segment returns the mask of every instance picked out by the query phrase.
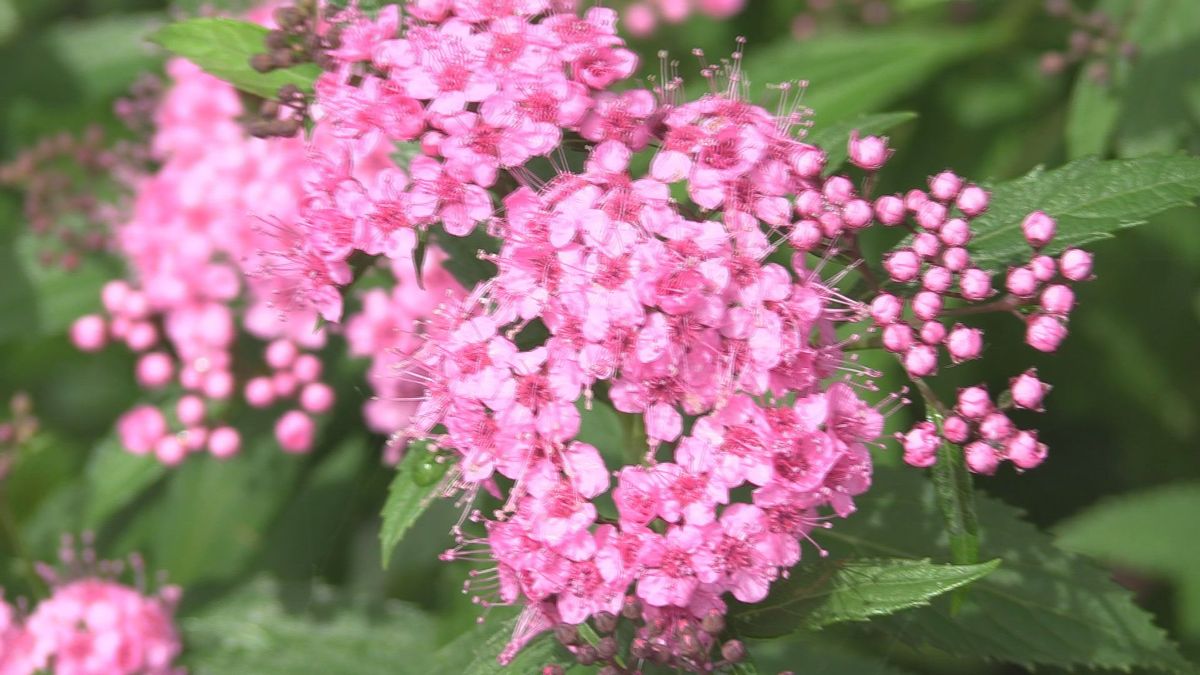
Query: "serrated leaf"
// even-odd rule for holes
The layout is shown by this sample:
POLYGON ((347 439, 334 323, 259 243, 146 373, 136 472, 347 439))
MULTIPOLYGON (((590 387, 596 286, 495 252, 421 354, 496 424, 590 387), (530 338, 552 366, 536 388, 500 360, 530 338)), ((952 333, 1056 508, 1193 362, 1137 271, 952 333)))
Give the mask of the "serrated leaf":
POLYGON ((986 269, 997 270, 1029 259, 1029 250, 1020 227, 1022 220, 1035 209, 1045 211, 1058 221, 1057 236, 1046 249, 1051 255, 1065 248, 1111 237, 1113 231, 1145 223, 1148 217, 1171 208, 1190 204, 1200 193, 1200 158, 1178 155, 1103 161, 1093 158, 1078 160, 1051 171, 1035 170, 1021 178, 994 186, 988 211, 973 223, 974 235, 969 245, 975 263, 986 269))
POLYGON ((399 466, 389 488, 389 493, 381 514, 383 522, 380 531, 382 565, 386 569, 396 546, 403 538, 406 533, 437 496, 442 476, 429 476, 429 463, 434 462, 434 456, 422 444, 414 443, 409 449, 399 466))
POLYGON ((1195 515, 1200 512, 1200 482, 1165 486, 1105 500, 1060 524, 1056 529, 1060 533, 1059 543, 1063 548, 1092 556, 1141 573, 1166 578, 1178 586, 1181 630, 1193 635, 1200 635, 1200 542, 1196 535, 1195 515))
POLYGON ((848 159, 848 141, 852 132, 856 130, 863 136, 883 134, 917 117, 916 112, 893 112, 857 116, 851 119, 823 124, 818 122, 805 140, 824 149, 827 155, 826 173, 835 173, 848 159))
POLYGON ((126 451, 114 434, 110 435, 91 452, 85 472, 87 488, 84 518, 85 527, 96 529, 108 518, 133 501, 145 490, 167 473, 167 467, 151 455, 135 455, 126 451))
POLYGON ((268 29, 253 23, 223 18, 196 18, 167 25, 153 34, 151 40, 168 50, 191 61, 207 72, 230 83, 240 90, 265 98, 274 98, 282 85, 291 84, 306 92, 312 92, 314 83, 321 71, 315 64, 304 64, 261 74, 250 67, 250 59, 254 54, 266 51, 264 42, 268 29))
POLYGON ((185 658, 193 674, 294 675, 298 673, 320 673, 324 675, 387 675, 398 672, 429 672, 428 653, 435 636, 430 620, 418 610, 398 603, 388 603, 372 613, 340 600, 331 587, 306 584, 290 593, 268 579, 258 579, 194 616, 181 618, 180 624, 188 649, 185 658), (291 604, 285 602, 290 594, 296 596, 291 604), (289 604, 303 609, 289 609, 289 604))
POLYGON ((760 603, 736 606, 729 615, 737 634, 755 638, 765 638, 786 634, 802 628, 815 629, 838 622, 859 621, 928 604, 931 599, 984 577, 1001 565, 999 559, 972 565, 936 564, 930 560, 894 559, 831 560, 799 565, 789 578, 776 584, 769 597, 760 603))
MULTIPOLYGON (((867 626, 870 630, 901 631, 913 646, 928 646, 956 656, 1012 662, 1028 667, 1040 664, 1068 667, 1085 665, 1106 668, 1146 667, 1169 671, 1184 671, 1190 667, 1149 614, 1136 605, 1129 592, 1117 585, 1094 563, 1056 547, 1050 537, 1022 520, 1018 510, 980 494, 978 504, 983 556, 1002 559, 1001 568, 974 584, 960 610, 952 616, 949 603, 943 600, 896 617, 880 617, 867 626)), ((946 548, 932 486, 915 472, 877 468, 872 490, 860 500, 859 512, 820 536, 834 556, 945 556, 946 548)))

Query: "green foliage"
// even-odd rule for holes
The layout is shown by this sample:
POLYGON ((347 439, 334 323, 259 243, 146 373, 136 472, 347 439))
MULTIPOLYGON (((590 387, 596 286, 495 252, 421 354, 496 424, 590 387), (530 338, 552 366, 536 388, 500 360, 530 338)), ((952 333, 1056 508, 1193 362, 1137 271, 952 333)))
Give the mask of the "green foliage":
POLYGON ((382 555, 382 564, 386 569, 396 545, 403 539, 405 534, 437 496, 446 465, 437 461, 437 456, 429 450, 428 444, 422 441, 411 443, 392 481, 382 513, 383 523, 379 533, 382 555))
POLYGON ((268 30, 261 26, 247 22, 221 18, 197 18, 167 25, 155 33, 151 39, 164 48, 195 63, 207 72, 229 82, 242 91, 266 98, 274 98, 282 85, 291 84, 306 92, 311 92, 320 70, 315 64, 303 64, 266 73, 260 73, 251 68, 249 61, 254 54, 266 51, 264 40, 268 30))
POLYGON ((435 243, 448 255, 442 264, 464 288, 470 290, 478 283, 495 275, 497 270, 494 263, 479 259, 479 251, 498 252, 498 244, 496 239, 483 232, 481 228, 477 228, 465 237, 458 237, 448 234, 440 227, 432 231, 435 243))
MULTIPOLYGON (((1087 560, 1058 548, 1049 537, 1022 520, 1018 511, 992 498, 978 499, 983 556, 1001 559, 1001 567, 973 585, 961 607, 952 615, 950 602, 938 601, 932 606, 877 620, 869 626, 884 632, 902 631, 907 641, 959 656, 1011 662, 1029 667, 1039 664, 1068 667, 1085 665, 1106 668, 1144 667, 1170 671, 1185 671, 1190 667, 1149 614, 1135 605, 1129 592, 1115 584, 1102 569, 1087 560)), ((859 512, 823 535, 835 558, 853 555, 873 556, 941 557, 945 552, 933 487, 913 473, 879 469, 872 490, 862 501, 859 512)))
POLYGON ((1091 155, 1105 155, 1108 148, 1111 134, 1116 127, 1120 111, 1120 104, 1115 94, 1110 86, 1099 83, 1085 75, 1077 78, 1072 96, 1069 103, 1065 133, 1069 159, 1077 159, 1091 155))
POLYGON ((433 675, 491 675, 495 673, 510 673, 514 675, 540 672, 544 666, 556 663, 567 665, 573 660, 548 633, 544 633, 533 640, 520 651, 512 662, 506 666, 500 666, 497 658, 511 639, 519 620, 515 617, 505 620, 492 616, 482 623, 467 631, 438 651, 434 659, 438 667, 432 671, 433 675))
POLYGON ((974 223, 974 236, 969 246, 976 264, 991 270, 1003 269, 1007 264, 1018 264, 1028 259, 1028 248, 1021 230, 1021 222, 1031 211, 1042 210, 1058 220, 1058 235, 1046 250, 1050 253, 1110 237, 1113 231, 1145 223, 1148 217, 1175 207, 1191 204, 1200 194, 1200 158, 1179 155, 1122 160, 1101 161, 1093 158, 1078 160, 1055 170, 1036 169, 1022 178, 994 186, 988 211, 974 223))
POLYGON ((115 434, 105 438, 91 453, 85 472, 87 488, 84 516, 84 525, 89 528, 97 528, 122 508, 136 500, 144 491, 167 473, 167 468, 152 455, 134 455, 125 450, 115 434))
POLYGON ((1183 630, 1192 637, 1200 637, 1200 540, 1196 536, 1196 515, 1200 513, 1200 483, 1185 483, 1165 486, 1105 500, 1058 526, 1060 545, 1069 550, 1083 553, 1128 569, 1167 579, 1179 586, 1180 596, 1179 610, 1183 630))
POLYGON ((399 603, 389 603, 375 609, 351 604, 337 597, 335 590, 323 585, 287 590, 265 579, 258 579, 181 622, 188 649, 190 671, 198 675, 294 675, 298 673, 320 673, 324 675, 382 675, 400 672, 430 672, 429 647, 434 636, 430 621, 420 611, 399 603))
POLYGON ((765 638, 783 635, 802 628, 817 629, 833 623, 864 620, 928 604, 932 598, 985 577, 1000 565, 999 559, 972 565, 935 564, 928 560, 892 559, 841 559, 801 564, 788 579, 778 582, 767 599, 757 604, 737 606, 729 615, 737 634, 755 638, 765 638))

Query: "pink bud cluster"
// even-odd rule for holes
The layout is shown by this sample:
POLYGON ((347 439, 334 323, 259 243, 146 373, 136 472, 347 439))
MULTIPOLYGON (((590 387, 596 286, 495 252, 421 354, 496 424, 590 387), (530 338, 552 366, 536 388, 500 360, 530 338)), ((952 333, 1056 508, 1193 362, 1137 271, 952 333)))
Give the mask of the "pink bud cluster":
MULTIPOLYGON (((177 587, 167 586, 150 595, 114 580, 122 568, 118 563, 96 563, 91 550, 85 550, 81 560, 76 560, 72 550, 64 560, 73 568, 69 578, 61 578, 51 568, 43 567, 40 571, 53 591, 28 614, 6 603, 0 588, 0 675, 30 675, 41 672, 52 672, 58 675, 178 675, 185 671, 172 665, 183 648, 172 615, 181 593, 177 587)), ((140 573, 140 560, 133 558, 134 571, 140 573)))
POLYGON ((646 37, 652 34, 659 28, 660 20, 670 24, 678 24, 697 14, 717 19, 727 19, 743 11, 746 5, 746 0, 637 0, 624 6, 621 11, 623 22, 630 34, 636 37, 646 37))
MULTIPOLYGON (((989 274, 971 265, 964 248, 961 258, 966 268, 957 274, 958 292, 954 294, 948 282, 952 276, 938 272, 954 268, 949 261, 955 249, 935 245, 931 236, 928 250, 920 253, 921 238, 931 230, 918 211, 914 217, 924 232, 916 230, 911 249, 901 249, 887 262, 891 280, 898 283, 920 283, 921 289, 913 297, 908 309, 920 324, 918 329, 903 317, 905 307, 894 294, 884 293, 872 300, 871 313, 877 325, 882 327, 884 347, 900 353, 909 375, 917 379, 935 373, 937 366, 937 345, 942 344, 955 362, 978 358, 982 350, 982 330, 957 323, 949 331, 938 319, 940 315, 972 312, 969 305, 944 310, 943 297, 951 297, 968 303, 986 301, 993 293, 989 274)), ((932 422, 921 422, 901 438, 907 464, 923 467, 934 465, 942 439, 963 447, 967 466, 976 473, 993 474, 1001 461, 1009 460, 1020 470, 1034 468, 1044 460, 1048 450, 1033 431, 1017 429, 1004 411, 1013 407, 1042 411, 1042 398, 1050 389, 1030 370, 1012 380, 1006 404, 998 407, 982 385, 960 390, 953 415, 944 418, 940 431, 932 422)), ((1021 230, 1032 251, 1027 264, 1009 268, 1004 285, 1009 294, 986 308, 1013 312, 1026 323, 1025 342, 1034 349, 1047 353, 1056 351, 1067 335, 1067 319, 1076 301, 1070 284, 1091 278, 1092 255, 1077 248, 1068 248, 1055 259, 1041 251, 1054 240, 1058 223, 1043 211, 1035 211, 1022 220, 1021 230)), ((937 199, 939 182, 952 183, 945 172, 931 179, 931 196, 937 199)), ((946 221, 935 230, 942 245, 947 244, 944 234, 951 221, 946 221)), ((945 189, 940 194, 948 201, 953 190, 945 189)))

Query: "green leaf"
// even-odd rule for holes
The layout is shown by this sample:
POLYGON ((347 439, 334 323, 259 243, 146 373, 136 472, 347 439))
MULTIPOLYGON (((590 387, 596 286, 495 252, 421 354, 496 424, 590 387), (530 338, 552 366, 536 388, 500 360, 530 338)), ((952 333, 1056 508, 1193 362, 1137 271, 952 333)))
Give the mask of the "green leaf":
POLYGON ((458 237, 448 234, 439 227, 433 231, 436 243, 448 255, 441 265, 461 284, 468 290, 472 289, 479 283, 496 275, 498 269, 494 263, 479 258, 479 251, 495 252, 499 250, 497 240, 477 228, 465 237, 458 237))
MULTIPOLYGON (((1149 614, 1135 605, 1129 592, 1115 584, 1104 570, 1087 560, 1056 547, 1051 538, 1022 520, 1018 511, 998 501, 980 496, 978 501, 982 554, 1002 559, 1002 567, 973 585, 959 612, 952 615, 949 602, 937 599, 932 607, 917 609, 896 617, 882 617, 869 624, 867 629, 904 634, 906 642, 963 657, 1013 662, 1028 667, 1040 664, 1068 667, 1087 665, 1105 668, 1147 667, 1170 671, 1188 670, 1189 666, 1149 614)), ((943 557, 946 551, 933 486, 915 472, 877 468, 871 491, 860 500, 858 513, 821 535, 834 556, 870 556, 943 557)))
POLYGON ((434 661, 440 666, 433 672, 439 675, 491 675, 497 673, 510 673, 514 675, 541 672, 544 666, 554 663, 569 665, 573 660, 549 633, 544 633, 529 642, 507 666, 501 666, 497 659, 511 639, 518 624, 518 617, 501 620, 494 616, 463 634, 438 651, 434 661))
POLYGON ((251 68, 249 61, 254 54, 266 51, 264 41, 269 29, 252 23, 222 18, 195 18, 165 26, 154 34, 150 39, 166 49, 191 61, 209 73, 230 83, 240 90, 265 98, 274 98, 282 85, 291 84, 306 92, 312 92, 314 83, 321 70, 314 64, 304 64, 263 74, 251 68))
POLYGON ((975 581, 989 574, 1001 564, 998 560, 971 565, 935 564, 928 560, 895 559, 857 559, 824 561, 799 565, 789 578, 776 584, 768 598, 761 603, 735 606, 729 616, 737 634, 755 638, 780 636, 802 628, 813 629, 844 621, 864 621, 870 618, 928 604, 932 598, 975 581))
POLYGON ((846 162, 848 155, 848 143, 851 133, 856 130, 863 136, 872 135, 880 135, 917 117, 916 112, 894 112, 858 116, 851 119, 824 124, 819 121, 805 140, 824 149, 828 156, 825 173, 834 173, 846 162))
POLYGON ((135 455, 126 451, 115 435, 109 435, 92 452, 86 468, 87 493, 84 517, 85 526, 92 529, 97 528, 112 515, 135 500, 145 490, 167 473, 167 468, 152 455, 135 455))
POLYGON ((380 532, 380 536, 383 568, 387 567, 396 545, 401 541, 408 530, 435 499, 441 485, 441 479, 446 469, 446 465, 437 461, 436 455, 429 450, 428 443, 417 441, 411 444, 392 481, 382 512, 383 523, 380 532))
POLYGON ((585 400, 581 399, 575 404, 580 414, 580 430, 577 436, 578 440, 592 445, 598 449, 602 456, 616 462, 622 462, 625 457, 627 434, 619 415, 611 405, 605 401, 597 399, 591 400, 589 409, 585 400))
POLYGON ((301 589, 285 589, 267 579, 258 579, 196 615, 182 618, 180 624, 188 649, 185 660, 194 674, 294 675, 298 673, 320 673, 324 675, 388 675, 398 672, 429 672, 428 650, 435 637, 431 623, 421 611, 398 603, 389 603, 372 612, 339 599, 330 587, 305 583, 301 589))
POLYGON ((1068 106, 1065 134, 1069 159, 1076 159, 1091 155, 1104 155, 1109 147, 1111 136, 1115 129, 1121 110, 1121 103, 1110 86, 1098 83, 1084 73, 1078 76, 1068 106))
POLYGON ((988 211, 974 222, 974 236, 969 246, 976 263, 985 269, 996 270, 1028 259, 1029 251, 1020 227, 1022 220, 1034 210, 1042 210, 1058 220, 1057 236, 1047 249, 1051 255, 1065 248, 1111 237, 1112 231, 1145 223, 1148 217, 1171 208, 1190 204, 1200 193, 1200 158, 1178 155, 1104 161, 1091 158, 1078 160, 1051 171, 1037 169, 1023 177, 994 187, 988 211))
POLYGON ((42 245, 36 237, 27 234, 17 237, 16 244, 18 262, 32 292, 32 301, 36 308, 36 319, 33 325, 25 325, 22 329, 44 335, 64 333, 79 316, 101 310, 100 289, 103 284, 115 276, 115 270, 108 267, 103 261, 91 256, 84 257, 80 265, 69 272, 58 265, 45 265, 39 261, 39 251, 42 245))
POLYGON ((901 27, 879 29, 858 33, 829 33, 801 43, 785 40, 766 48, 748 50, 744 63, 751 85, 760 88, 769 83, 802 80, 809 82, 802 104, 814 110, 817 123, 844 120, 858 114, 875 111, 916 89, 923 82, 954 62, 989 49, 1004 36, 995 26, 985 28, 945 31, 917 30, 901 27))
POLYGON ((1165 486, 1106 500, 1069 519, 1058 527, 1060 545, 1069 550, 1089 555, 1120 566, 1169 580, 1179 587, 1179 609, 1183 632, 1200 637, 1200 540, 1196 536, 1195 514, 1200 513, 1200 482, 1165 486))
POLYGON ((79 83, 83 93, 89 98, 100 99, 124 94, 137 75, 155 68, 159 60, 144 41, 144 37, 163 19, 160 13, 144 13, 99 17, 87 20, 61 23, 49 30, 46 36, 47 45, 79 83))

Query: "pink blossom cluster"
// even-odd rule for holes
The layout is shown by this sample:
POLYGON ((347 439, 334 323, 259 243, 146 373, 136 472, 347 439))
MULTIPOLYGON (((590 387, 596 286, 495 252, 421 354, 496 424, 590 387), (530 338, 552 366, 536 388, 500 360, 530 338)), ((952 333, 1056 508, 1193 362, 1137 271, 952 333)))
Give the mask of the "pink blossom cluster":
POLYGON ((121 567, 114 563, 95 563, 89 549, 81 562, 67 555, 76 572, 69 578, 60 578, 50 568, 41 568, 42 575, 51 586, 52 593, 27 614, 6 603, 0 588, 0 675, 32 675, 38 672, 51 672, 57 675, 176 675, 185 671, 172 665, 183 647, 172 617, 180 596, 178 587, 167 586, 152 596, 114 580, 121 567))
MULTIPOLYGON (((873 407, 859 393, 876 390, 874 375, 846 351, 863 336, 839 337, 838 325, 871 320, 914 379, 934 374, 942 347, 957 361, 979 356, 983 336, 975 329, 940 324, 952 304, 989 297, 992 277, 970 261, 970 221, 987 209, 988 193, 948 172, 931 178, 930 190, 871 198, 872 175, 891 155, 884 138, 851 138, 850 160, 869 174, 860 187, 844 175, 826 176, 827 153, 796 137, 805 120, 787 84, 777 114, 743 100, 739 53, 720 67, 704 69, 713 92, 690 102, 679 101, 679 81, 665 78, 649 88, 612 89, 633 73, 636 61, 615 32, 615 12, 593 7, 582 17, 553 10, 538 0, 505 3, 431 0, 409 4, 406 21, 393 5, 371 18, 352 9, 335 18, 342 31, 334 69, 317 81, 316 130, 341 140, 315 152, 299 243, 294 249, 296 299, 335 320, 348 264, 358 254, 404 260, 435 224, 452 237, 483 230, 499 241, 498 252, 479 254, 498 271, 465 296, 444 301, 388 369, 424 392, 400 434, 433 442, 441 460, 454 463, 444 491, 490 492, 503 503, 494 513, 470 512, 472 524, 455 527, 457 543, 443 558, 488 561, 467 583, 480 605, 521 604, 525 609, 505 659, 540 630, 623 616, 637 625, 632 651, 655 652, 677 667, 702 670, 733 660, 740 650, 725 644, 714 660, 711 626, 725 612, 725 596, 756 603, 801 558, 801 542, 826 523, 823 509, 845 518, 871 482, 870 446, 881 442, 885 410, 905 392, 887 394, 873 407), (610 402, 630 432, 624 447, 598 448, 579 438, 582 412, 610 402), (869 227, 911 228, 912 241, 886 258, 882 283, 859 253, 858 235, 869 227), (374 183, 355 177, 381 147, 397 143, 411 159, 378 172, 374 183), (840 284, 856 270, 872 291, 872 302, 856 301, 840 284)), ((368 352, 391 299, 372 291, 368 318, 355 319, 361 349, 368 352)), ((1037 250, 1051 238, 1034 214, 1026 231, 1037 250)), ((970 418, 969 432, 983 434, 984 419, 970 418)), ((581 660, 598 656, 567 640, 581 660)), ((1022 380, 1022 404, 1032 402, 1028 380, 1022 380)), ((1036 317, 1063 318, 1042 308, 1036 317)))

